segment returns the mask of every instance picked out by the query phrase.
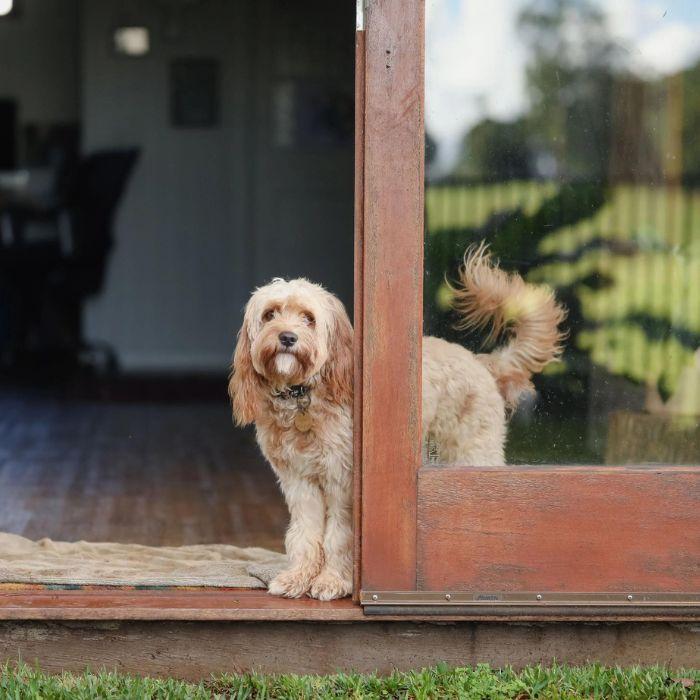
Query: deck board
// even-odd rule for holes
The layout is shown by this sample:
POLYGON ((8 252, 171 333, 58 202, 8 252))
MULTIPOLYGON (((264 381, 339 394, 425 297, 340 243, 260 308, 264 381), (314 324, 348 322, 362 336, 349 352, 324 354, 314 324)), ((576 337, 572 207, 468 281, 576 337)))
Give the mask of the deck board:
POLYGON ((348 599, 329 602, 322 602, 306 598, 293 600, 270 596, 266 591, 243 589, 221 591, 213 590, 181 591, 117 591, 106 589, 102 591, 29 591, 3 592, 0 596, 0 620, 77 620, 81 619, 102 620, 206 620, 239 621, 269 620, 284 621, 356 621, 364 619, 361 608, 348 599))

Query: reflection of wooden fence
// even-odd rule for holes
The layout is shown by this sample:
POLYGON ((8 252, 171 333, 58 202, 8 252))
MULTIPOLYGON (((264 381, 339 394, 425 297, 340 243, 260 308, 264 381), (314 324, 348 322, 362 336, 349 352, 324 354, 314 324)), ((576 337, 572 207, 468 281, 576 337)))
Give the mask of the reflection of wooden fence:
MULTIPOLYGON (((572 290, 580 302, 583 320, 575 335, 577 347, 589 353, 591 360, 615 374, 625 376, 639 382, 659 384, 663 390, 674 393, 682 371, 693 365, 693 355, 700 345, 700 189, 635 185, 610 185, 601 204, 574 224, 557 227, 553 223, 551 232, 522 230, 522 236, 532 236, 538 255, 529 272, 529 279, 572 290)), ((524 217, 532 217, 550 198, 557 195, 560 185, 552 182, 513 182, 492 184, 450 183, 429 186, 426 191, 426 223, 431 255, 455 255, 455 231, 464 231, 466 241, 483 230, 491 240, 498 240, 499 215, 517 211, 524 217), (440 251, 440 235, 451 231, 449 250, 440 251)), ((700 397, 700 379, 697 386, 696 397, 700 397)), ((700 412, 695 404, 688 411, 700 412)))

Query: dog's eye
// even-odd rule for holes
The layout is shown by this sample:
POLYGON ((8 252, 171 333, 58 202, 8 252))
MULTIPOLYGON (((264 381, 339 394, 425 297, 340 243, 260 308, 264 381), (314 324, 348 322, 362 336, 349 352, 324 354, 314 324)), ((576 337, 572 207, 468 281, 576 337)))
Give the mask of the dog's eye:
POLYGON ((273 319, 275 314, 275 310, 273 309, 269 309, 264 313, 262 318, 264 322, 268 322, 272 320, 273 319))
POLYGON ((301 314, 303 319, 308 325, 312 325, 315 323, 315 319, 314 315, 308 312, 305 312, 301 314))

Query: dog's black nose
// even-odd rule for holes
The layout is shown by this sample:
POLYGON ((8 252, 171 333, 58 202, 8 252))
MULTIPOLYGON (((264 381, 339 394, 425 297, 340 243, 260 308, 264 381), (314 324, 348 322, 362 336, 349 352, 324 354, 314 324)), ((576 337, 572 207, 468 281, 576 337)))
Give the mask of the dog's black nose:
POLYGON ((279 334, 279 339, 282 345, 287 348, 291 348, 297 341, 298 337, 294 332, 285 331, 279 334))

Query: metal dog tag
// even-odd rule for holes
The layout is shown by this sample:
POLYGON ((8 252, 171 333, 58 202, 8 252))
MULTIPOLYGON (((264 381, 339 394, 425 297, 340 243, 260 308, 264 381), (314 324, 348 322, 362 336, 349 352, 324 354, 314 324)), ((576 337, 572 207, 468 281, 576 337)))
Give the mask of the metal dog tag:
POLYGON ((294 420, 294 424, 297 429, 302 432, 308 432, 312 428, 313 424, 313 420, 309 414, 305 412, 300 411, 295 415, 294 420))

